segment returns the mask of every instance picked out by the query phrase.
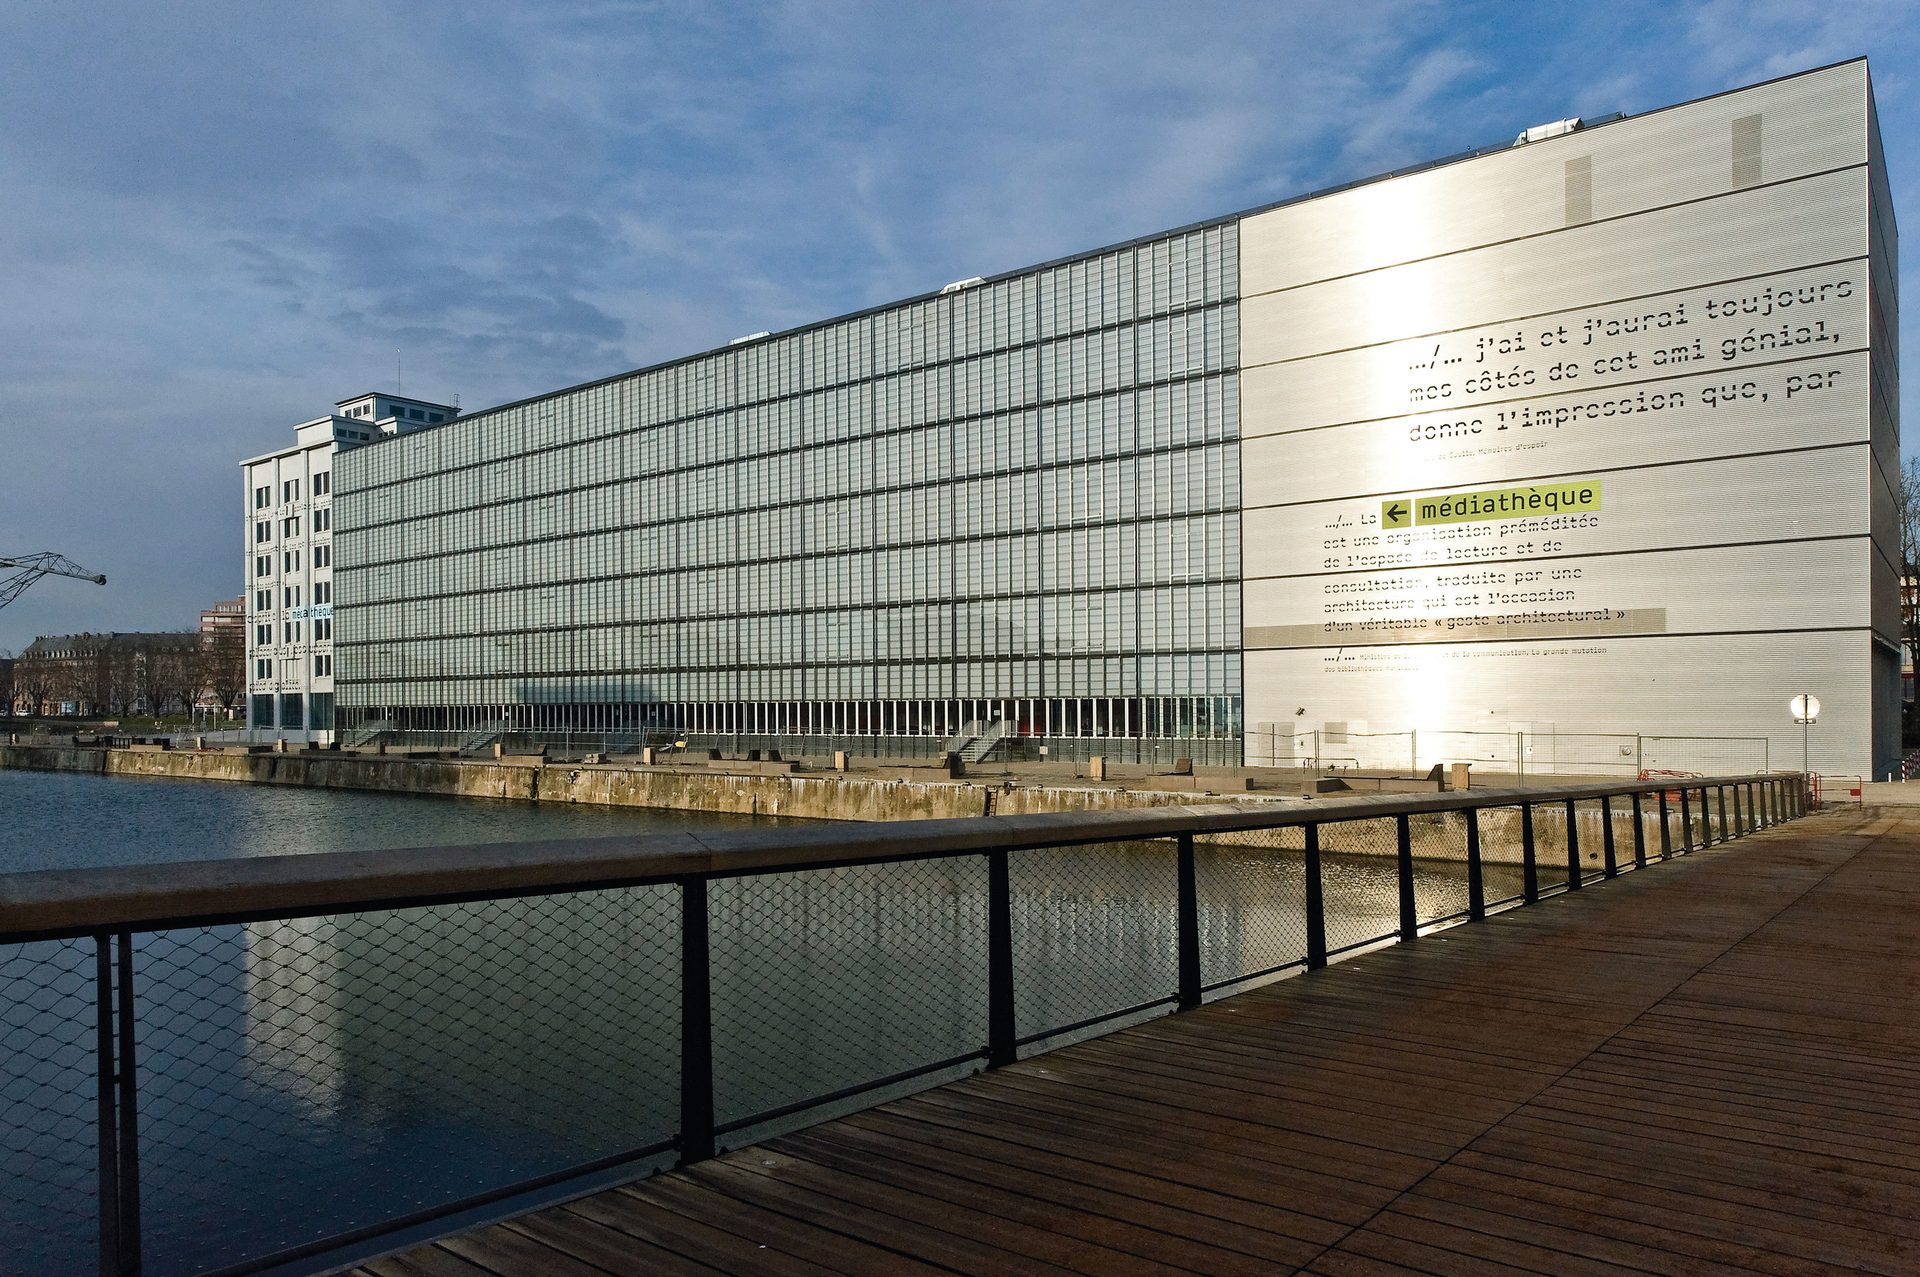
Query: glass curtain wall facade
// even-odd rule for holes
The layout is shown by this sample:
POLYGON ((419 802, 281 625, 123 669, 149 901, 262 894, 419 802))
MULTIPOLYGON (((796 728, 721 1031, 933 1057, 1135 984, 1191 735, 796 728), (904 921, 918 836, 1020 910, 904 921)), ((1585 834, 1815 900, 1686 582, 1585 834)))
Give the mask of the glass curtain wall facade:
POLYGON ((1241 716, 1237 225, 1226 223, 1163 236, 472 415, 438 429, 343 453, 336 477, 336 698, 342 732, 375 724, 472 740, 498 730, 543 735, 684 736, 690 744, 931 756, 957 740, 1003 740, 1000 754, 1240 761, 1241 716))

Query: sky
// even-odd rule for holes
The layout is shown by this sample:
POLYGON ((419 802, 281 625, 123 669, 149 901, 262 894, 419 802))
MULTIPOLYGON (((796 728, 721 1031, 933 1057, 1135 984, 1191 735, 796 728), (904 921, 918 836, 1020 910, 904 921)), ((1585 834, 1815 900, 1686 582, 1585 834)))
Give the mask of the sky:
MULTIPOLYGON (((804 323, 1502 141, 1540 121, 1649 109, 1857 56, 1869 57, 1898 215, 1909 228, 1920 163, 1920 0, 1630 0, 1587 6, 1381 0, 1146 3, 585 2, 73 3, 0 0, 0 555, 55 550, 110 578, 107 587, 47 577, 0 613, 0 653, 50 632, 191 628, 201 607, 241 592, 245 549, 239 460, 289 444, 292 426, 359 392, 389 389, 474 410, 804 323)), ((1908 321, 1902 361, 1914 368, 1920 323, 1908 321)), ((1920 298, 1911 264, 1901 289, 1920 298)))

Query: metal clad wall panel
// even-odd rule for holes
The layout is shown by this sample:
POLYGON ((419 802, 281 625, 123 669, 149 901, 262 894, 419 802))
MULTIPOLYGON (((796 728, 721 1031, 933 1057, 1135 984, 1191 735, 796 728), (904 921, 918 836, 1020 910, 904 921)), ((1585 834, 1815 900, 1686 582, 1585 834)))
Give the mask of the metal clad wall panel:
MULTIPOLYGON (((1245 503, 1250 507, 1368 493, 1383 494, 1689 460, 1752 452, 1868 442, 1867 355, 1858 352, 1819 362, 1818 369, 1840 374, 1833 391, 1787 393, 1789 378, 1808 374, 1791 364, 1743 371, 1729 378, 1711 371, 1652 385, 1559 392, 1489 410, 1436 412, 1249 439, 1245 445, 1245 503), (1639 402, 1643 390, 1650 405, 1654 395, 1685 396, 1680 406, 1552 425, 1554 411, 1639 402), (1537 426, 1517 425, 1501 433, 1496 413, 1526 409, 1537 426), (1708 406, 1706 394, 1729 386, 1742 396, 1708 406), (1478 434, 1446 436, 1443 431, 1478 421, 1478 434)), ((1248 387, 1248 415, 1261 402, 1248 387)))
MULTIPOLYGON (((1859 480, 1868 450, 1858 443, 1846 447, 1673 464, 1645 470, 1631 483, 1610 487, 1608 473, 1598 474, 1606 520, 1583 539, 1582 548, 1592 553, 1618 554, 1676 547, 1859 535, 1865 491, 1859 480)), ((1363 516, 1377 516, 1385 503, 1414 493, 1384 493, 1249 510, 1246 517, 1257 521, 1261 534, 1243 547, 1250 605, 1260 578, 1278 576, 1324 577, 1357 568, 1388 552, 1376 530, 1362 526, 1363 516)), ((1503 538, 1499 523, 1454 524, 1458 537, 1419 540, 1391 548, 1396 567, 1472 563, 1462 552, 1503 538)), ((1280 466, 1290 440, 1280 439, 1249 445, 1249 496, 1254 492, 1251 476, 1280 466)), ((1446 494, 1458 488, 1428 487, 1421 491, 1446 494)), ((1545 483, 1569 476, 1539 475, 1545 483)))
MULTIPOLYGON (((1732 634, 1755 630, 1865 628, 1869 623, 1869 553, 1864 537, 1846 539, 1661 550, 1622 555, 1567 556, 1407 569, 1358 576, 1281 578, 1247 582, 1245 615, 1247 650, 1288 647, 1328 649, 1373 645, 1483 642, 1513 631, 1529 637, 1598 641, 1628 634, 1732 634)), ((1438 689, 1428 699, 1454 699, 1438 689)), ((1470 703, 1456 703, 1456 713, 1467 713, 1470 703)))
POLYGON ((1857 62, 1475 159, 1369 185, 1255 216, 1242 222, 1242 297, 1560 228, 1565 223, 1564 163, 1583 153, 1593 157, 1595 219, 1604 219, 1725 193, 1730 187, 1728 142, 1732 119, 1757 112, 1767 114, 1765 179, 1774 183, 1864 161, 1865 64, 1857 62))
POLYGON ((1868 772, 1877 747, 1872 636, 1897 611, 1889 567, 1874 551, 1875 370, 1864 66, 1855 63, 1258 216, 1242 224, 1245 625, 1248 722, 1367 723, 1373 732, 1557 724, 1561 730, 1798 739, 1784 704, 1798 690, 1821 695, 1825 766, 1868 772))
MULTIPOLYGON (((1526 319, 1413 336, 1245 370, 1246 437, 1430 410, 1446 410, 1780 361, 1786 357, 1867 349, 1869 345, 1867 262, 1857 257, 1849 262, 1759 275, 1757 282, 1718 283, 1636 295, 1609 272, 1587 279, 1594 295, 1630 298, 1528 315, 1526 319), (1787 299, 1762 315, 1743 311, 1735 303, 1769 294, 1787 299)), ((1516 292, 1503 299, 1508 311, 1528 305, 1532 296, 1516 292)), ((1784 251, 1820 252, 1794 236, 1784 251)))
MULTIPOLYGON (((1320 285, 1244 300, 1242 311, 1242 355, 1245 368, 1421 334, 1462 329, 1572 308, 1603 305, 1671 290, 1863 256, 1866 251, 1864 168, 1729 194, 1709 204, 1660 209, 1632 219, 1596 222, 1545 235, 1328 280, 1320 285)), ((1274 234, 1290 234, 1284 226, 1268 225, 1274 234)))
MULTIPOLYGON (((1541 643, 1527 642, 1412 648, 1248 652, 1248 722, 1289 723, 1302 732, 1322 725, 1314 708, 1297 718, 1293 711, 1330 679, 1329 665, 1337 663, 1349 720, 1383 733, 1409 721, 1438 724, 1444 711, 1449 732, 1478 731, 1511 738, 1511 733, 1625 733, 1630 750, 1633 734, 1722 737, 1672 745, 1658 764, 1705 772, 1745 769, 1764 741, 1771 767, 1799 769, 1802 730, 1788 721, 1786 701, 1796 690, 1811 690, 1822 702, 1820 721, 1809 734, 1814 770, 1856 772, 1865 744, 1853 740, 1874 709, 1868 641, 1860 630, 1809 633, 1618 639, 1571 648, 1551 660, 1539 660, 1541 643), (1565 695, 1569 684, 1594 688, 1595 695, 1574 703, 1565 695), (1653 725, 1727 725, 1710 734, 1653 725), (1480 666, 1499 668, 1499 679, 1481 678, 1480 666), (1428 709, 1443 692, 1452 694, 1444 705, 1428 709), (1565 707, 1564 717, 1550 716, 1551 707, 1565 707), (1622 668, 1640 671, 1637 677, 1622 677, 1622 668)), ((1586 772, 1604 751, 1615 775, 1632 774, 1634 759, 1617 755, 1615 742, 1602 742, 1573 756, 1586 772)), ((1449 756, 1466 756, 1456 735, 1449 756)), ((1328 745, 1326 754, 1357 753, 1328 745)))

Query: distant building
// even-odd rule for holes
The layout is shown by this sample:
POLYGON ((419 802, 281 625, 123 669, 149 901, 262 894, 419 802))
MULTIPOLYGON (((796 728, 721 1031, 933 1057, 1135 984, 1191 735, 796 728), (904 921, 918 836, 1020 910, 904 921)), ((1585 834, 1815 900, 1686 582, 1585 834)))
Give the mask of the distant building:
POLYGON ((200 613, 199 635, 206 666, 196 704, 198 708, 209 710, 230 710, 243 696, 246 683, 246 600, 244 595, 217 602, 200 613))
POLYGON ((219 601, 200 613, 199 632, 202 642, 210 642, 225 632, 243 633, 246 622, 246 601, 243 595, 231 599, 219 601))
MULTIPOLYGON (((442 424, 458 414, 458 407, 372 391, 338 403, 333 413, 295 426, 292 446, 242 461, 248 593, 243 598, 240 624, 244 627, 247 719, 249 727, 273 729, 293 739, 327 738, 333 727, 332 575, 332 467, 336 451, 442 424)), ((203 614, 202 630, 229 622, 203 614)))
POLYGON ((198 696, 201 670, 199 634, 193 632, 132 632, 124 633, 86 633, 38 637, 14 662, 13 694, 16 713, 89 716, 129 713, 161 713, 189 708, 198 696))

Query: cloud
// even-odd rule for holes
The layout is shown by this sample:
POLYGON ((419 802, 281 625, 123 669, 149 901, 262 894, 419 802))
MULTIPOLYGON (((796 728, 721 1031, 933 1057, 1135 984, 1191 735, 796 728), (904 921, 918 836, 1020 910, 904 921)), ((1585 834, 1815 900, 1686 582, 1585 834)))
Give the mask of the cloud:
POLYGON ((399 348, 409 392, 483 406, 938 287, 1510 138, 1520 127, 1568 114, 1645 108, 1870 50, 1899 192, 1911 189, 1911 36, 1899 5, 1667 4, 1630 0, 1600 8, 1366 0, 1322 6, 1203 0, 1181 6, 1084 0, 906 5, 871 0, 782 0, 764 5, 480 0, 454 8, 365 0, 299 8, 224 0, 175 0, 90 13, 51 4, 0 7, 0 280, 0 549, 58 549, 113 576, 107 591, 40 585, 0 616, 0 649, 58 629, 180 625, 241 582, 237 466, 343 395, 389 384, 399 348))

